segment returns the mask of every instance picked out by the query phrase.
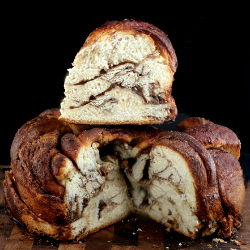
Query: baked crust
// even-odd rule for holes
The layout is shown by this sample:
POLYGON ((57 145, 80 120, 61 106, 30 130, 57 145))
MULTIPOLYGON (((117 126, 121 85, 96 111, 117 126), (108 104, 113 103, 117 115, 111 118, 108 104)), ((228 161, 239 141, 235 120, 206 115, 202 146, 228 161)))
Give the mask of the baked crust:
MULTIPOLYGON (((108 21, 102 26, 91 33, 86 40, 84 44, 78 53, 83 49, 88 46, 92 45, 102 36, 119 31, 125 31, 135 33, 143 33, 149 36, 153 39, 156 44, 157 48, 161 51, 162 55, 169 61, 172 71, 176 72, 177 67, 178 63, 177 62, 177 58, 173 47, 170 40, 164 32, 155 26, 149 23, 141 21, 130 19, 126 19, 121 21, 108 21)), ((79 65, 78 64, 77 55, 73 65, 75 66, 79 65)))
POLYGON ((53 109, 44 112, 36 118, 28 122, 19 129, 13 141, 11 149, 11 158, 12 170, 6 173, 6 179, 4 183, 4 196, 6 209, 11 218, 29 231, 50 236, 57 239, 66 240, 80 239, 124 218, 133 211, 138 211, 148 215, 153 219, 166 226, 191 238, 208 235, 218 231, 220 236, 224 238, 231 237, 242 224, 242 216, 241 212, 245 193, 244 181, 239 163, 235 157, 222 149, 206 148, 198 137, 181 132, 169 132, 147 126, 111 127, 86 128, 81 131, 58 119, 60 115, 59 110, 53 109), (126 192, 129 186, 132 197, 126 192))
POLYGON ((48 222, 42 219, 34 213, 26 205, 19 197, 19 193, 15 187, 16 180, 15 179, 12 170, 5 173, 5 180, 3 183, 4 191, 3 189, 4 195, 5 207, 8 214, 13 221, 29 231, 30 232, 40 234, 48 235, 55 238, 63 240, 67 240, 70 238, 71 232, 70 228, 65 225, 64 227, 58 226, 48 222))
POLYGON ((202 143, 207 149, 212 148, 216 148, 225 150, 233 155, 239 160, 240 154, 241 145, 240 141, 235 133, 230 129, 224 126, 223 126, 209 122, 209 123, 206 124, 202 124, 190 127, 185 130, 184 129, 184 133, 188 134, 194 137, 202 143))
POLYGON ((216 170, 217 174, 219 188, 221 199, 224 206, 225 215, 219 220, 224 230, 220 229, 218 235, 224 238, 228 238, 232 236, 235 232, 237 228, 241 226, 243 221, 242 210, 244 200, 245 196, 245 188, 243 174, 239 161, 231 154, 225 151, 217 149, 208 149, 209 152, 213 158, 216 166, 216 170))
POLYGON ((178 125, 178 130, 182 132, 191 127, 199 125, 212 124, 213 124, 212 122, 201 117, 189 117, 181 121, 178 125))

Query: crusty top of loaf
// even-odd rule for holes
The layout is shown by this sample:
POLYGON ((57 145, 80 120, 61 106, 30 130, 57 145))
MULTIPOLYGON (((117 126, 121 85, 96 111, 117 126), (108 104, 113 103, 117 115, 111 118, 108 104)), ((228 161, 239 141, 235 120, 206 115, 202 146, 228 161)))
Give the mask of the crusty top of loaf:
POLYGON ((74 67, 78 64, 78 60, 77 56, 85 47, 90 46, 96 42, 100 37, 106 35, 110 35, 118 31, 122 31, 130 33, 143 33, 149 36, 154 40, 155 44, 159 50, 162 54, 164 58, 168 59, 172 71, 176 73, 177 65, 177 58, 173 47, 170 41, 165 33, 161 30, 155 26, 151 24, 146 22, 130 19, 126 19, 121 21, 108 21, 103 25, 99 28, 98 28, 89 35, 84 44, 78 53, 73 63, 74 67))

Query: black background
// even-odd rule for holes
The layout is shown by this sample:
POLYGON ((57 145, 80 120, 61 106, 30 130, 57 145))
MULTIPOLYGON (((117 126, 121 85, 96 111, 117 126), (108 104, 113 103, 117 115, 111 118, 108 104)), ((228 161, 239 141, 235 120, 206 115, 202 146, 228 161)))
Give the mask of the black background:
POLYGON ((249 143, 250 93, 250 41, 249 32, 250 22, 247 3, 243 5, 235 4, 223 6, 201 4, 184 4, 180 0, 176 5, 166 2, 143 2, 130 2, 106 2, 102 4, 96 2, 79 5, 75 2, 64 2, 46 6, 36 3, 32 5, 16 4, 2 8, 2 39, 1 97, 1 155, 0 164, 10 164, 9 149, 13 138, 18 128, 47 108, 60 107, 60 103, 64 96, 64 80, 68 68, 70 68, 76 54, 83 44, 89 33, 109 20, 119 20, 133 18, 151 23, 163 30, 169 37, 175 49, 178 60, 178 66, 173 85, 173 95, 176 101, 179 111, 191 116, 200 116, 219 124, 227 126, 237 133, 242 143, 242 150, 250 154, 249 143))

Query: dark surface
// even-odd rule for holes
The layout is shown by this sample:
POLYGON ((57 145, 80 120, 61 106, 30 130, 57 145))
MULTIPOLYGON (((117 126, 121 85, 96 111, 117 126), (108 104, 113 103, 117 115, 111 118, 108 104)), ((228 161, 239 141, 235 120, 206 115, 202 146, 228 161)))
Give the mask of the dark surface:
POLYGON ((50 108, 58 108, 64 96, 63 82, 68 68, 70 68, 76 54, 83 44, 89 33, 109 20, 119 20, 130 18, 149 22, 163 30, 167 34, 175 49, 178 60, 178 66, 173 85, 173 95, 176 101, 179 112, 188 114, 190 116, 200 116, 219 124, 227 126, 237 133, 242 143, 242 148, 244 152, 250 153, 249 144, 250 134, 248 130, 248 123, 250 111, 250 44, 249 27, 250 19, 247 2, 243 5, 237 4, 216 5, 201 3, 191 4, 187 1, 175 4, 168 2, 166 6, 159 4, 146 4, 135 6, 125 2, 120 5, 110 3, 82 2, 82 6, 75 3, 41 5, 35 2, 31 5, 20 3, 15 4, 7 3, 4 8, 2 33, 2 76, 0 106, 1 104, 1 120, 2 164, 9 164, 10 160, 9 153, 11 142, 18 128, 29 120, 35 117, 44 110, 50 108))

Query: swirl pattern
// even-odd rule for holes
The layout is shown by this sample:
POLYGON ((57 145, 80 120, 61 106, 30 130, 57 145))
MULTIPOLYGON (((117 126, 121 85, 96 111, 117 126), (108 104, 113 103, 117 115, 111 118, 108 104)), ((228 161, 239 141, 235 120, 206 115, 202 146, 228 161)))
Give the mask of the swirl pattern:
MULTIPOLYGON (((244 182, 240 165, 234 155, 224 150, 228 147, 219 148, 217 143, 211 144, 208 149, 203 144, 203 140, 189 133, 164 131, 147 126, 138 128, 138 126, 105 128, 92 128, 88 126, 69 124, 59 119, 60 113, 56 108, 44 112, 36 118, 28 122, 19 129, 13 141, 11 149, 11 162, 12 170, 6 173, 6 179, 4 183, 4 194, 6 209, 12 219, 30 232, 47 235, 57 239, 64 240, 82 239, 88 235, 125 218, 131 213, 136 211, 147 215, 156 221, 191 238, 208 235, 216 232, 222 237, 226 238, 231 237, 242 224, 242 217, 241 210, 245 192, 244 182)), ((213 126, 207 130, 213 131, 213 126)), ((197 132, 200 125, 196 125, 197 132)))

